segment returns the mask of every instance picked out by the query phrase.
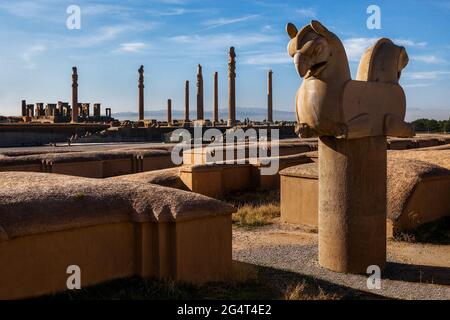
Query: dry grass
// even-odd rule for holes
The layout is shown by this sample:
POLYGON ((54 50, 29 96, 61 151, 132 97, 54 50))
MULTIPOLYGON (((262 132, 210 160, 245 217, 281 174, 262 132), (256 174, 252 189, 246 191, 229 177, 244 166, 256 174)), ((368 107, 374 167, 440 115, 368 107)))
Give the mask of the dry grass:
POLYGON ((326 293, 319 285, 314 292, 310 292, 310 288, 304 280, 303 282, 289 285, 285 290, 283 296, 283 300, 335 300, 339 299, 339 295, 332 293, 326 293))
POLYGON ((264 204, 260 205, 244 205, 238 208, 237 212, 233 214, 233 222, 242 227, 256 227, 266 225, 271 223, 273 219, 280 216, 280 206, 273 204, 264 204))
POLYGON ((398 241, 412 243, 427 243, 442 244, 446 245, 450 244, 450 217, 444 217, 440 219, 423 225, 419 227, 412 231, 406 232, 400 232, 394 236, 394 241, 398 241))
POLYGON ((228 202, 238 208, 237 212, 233 214, 233 221, 237 226, 249 228, 263 226, 272 223, 272 220, 280 216, 280 210, 279 191, 266 191, 264 192, 252 192, 238 193, 231 195, 227 198, 227 202, 228 202))

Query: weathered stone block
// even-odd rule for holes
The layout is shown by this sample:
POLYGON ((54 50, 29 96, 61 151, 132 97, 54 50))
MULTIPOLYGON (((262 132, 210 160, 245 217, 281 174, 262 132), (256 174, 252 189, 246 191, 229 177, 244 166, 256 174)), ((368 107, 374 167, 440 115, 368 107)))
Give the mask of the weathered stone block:
POLYGON ((67 266, 76 265, 81 268, 81 283, 83 287, 118 278, 133 276, 166 278, 193 283, 224 280, 231 276, 231 214, 235 209, 219 201, 196 194, 142 183, 133 183, 109 179, 103 180, 38 173, 4 172, 0 179, 0 299, 27 298, 66 290, 67 266))

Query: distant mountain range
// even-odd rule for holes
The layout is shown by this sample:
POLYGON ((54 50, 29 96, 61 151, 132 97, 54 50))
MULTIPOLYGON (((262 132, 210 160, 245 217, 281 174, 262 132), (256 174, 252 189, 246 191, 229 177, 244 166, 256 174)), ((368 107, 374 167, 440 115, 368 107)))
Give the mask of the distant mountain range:
MULTIPOLYGON (((240 120, 247 118, 251 120, 261 121, 267 118, 267 109, 259 108, 239 108, 238 106, 236 118, 240 120)), ((273 116, 274 120, 285 121, 296 121, 294 109, 292 112, 287 111, 273 110, 273 116)), ((167 119, 167 110, 147 110, 145 113, 145 119, 156 119, 162 121, 167 119)), ((118 120, 129 120, 133 121, 138 119, 138 112, 118 112, 111 115, 118 120)), ((184 119, 184 110, 172 110, 172 118, 175 120, 179 120, 184 119)), ((227 120, 228 116, 228 111, 224 109, 219 109, 219 119, 227 120)), ((190 119, 196 119, 196 109, 191 107, 190 114, 190 119)), ((212 119, 212 111, 205 111, 205 119, 212 119)))

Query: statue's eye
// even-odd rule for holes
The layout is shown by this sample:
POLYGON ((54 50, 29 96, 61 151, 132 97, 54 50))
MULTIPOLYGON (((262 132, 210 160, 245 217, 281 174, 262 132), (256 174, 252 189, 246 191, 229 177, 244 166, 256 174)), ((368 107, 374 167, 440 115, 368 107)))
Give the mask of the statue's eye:
POLYGON ((314 55, 320 55, 322 51, 322 45, 318 44, 318 45, 314 47, 313 54, 314 55))
POLYGON ((313 40, 309 40, 311 41, 306 42, 300 50, 299 50, 301 54, 309 55, 312 48, 313 48, 314 42, 313 40))

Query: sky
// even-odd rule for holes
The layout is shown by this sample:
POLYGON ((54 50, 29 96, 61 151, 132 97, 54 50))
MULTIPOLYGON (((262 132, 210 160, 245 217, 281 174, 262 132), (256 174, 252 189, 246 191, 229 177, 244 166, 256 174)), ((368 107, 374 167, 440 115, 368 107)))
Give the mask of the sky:
POLYGON ((0 1, 0 115, 19 115, 20 101, 52 103, 71 100, 71 67, 77 65, 79 75, 79 102, 102 102, 102 108, 111 106, 113 113, 120 112, 137 111, 137 71, 141 63, 145 68, 145 99, 146 111, 165 109, 167 98, 172 98, 173 109, 182 110, 184 105, 184 82, 189 79, 191 92, 191 113, 194 114, 197 64, 202 63, 205 89, 205 109, 212 109, 212 80, 214 71, 219 71, 219 107, 224 114, 227 106, 227 53, 230 46, 235 46, 237 57, 237 108, 266 108, 267 69, 273 69, 274 110, 295 111, 294 97, 301 81, 286 50, 289 39, 285 31, 286 22, 294 22, 299 28, 314 19, 320 21, 331 31, 340 37, 346 48, 353 77, 362 53, 379 38, 387 37, 406 47, 410 61, 402 76, 401 83, 407 95, 407 120, 424 117, 447 120, 450 116, 450 1, 399 0, 395 1, 330 1, 320 0, 306 1, 232 0, 224 1, 202 0, 146 0, 110 1, 60 0, 0 1), (81 8, 80 29, 68 29, 66 23, 69 16, 67 9, 71 4, 81 8), (369 4, 380 7, 381 29, 368 29, 367 24, 369 4))

